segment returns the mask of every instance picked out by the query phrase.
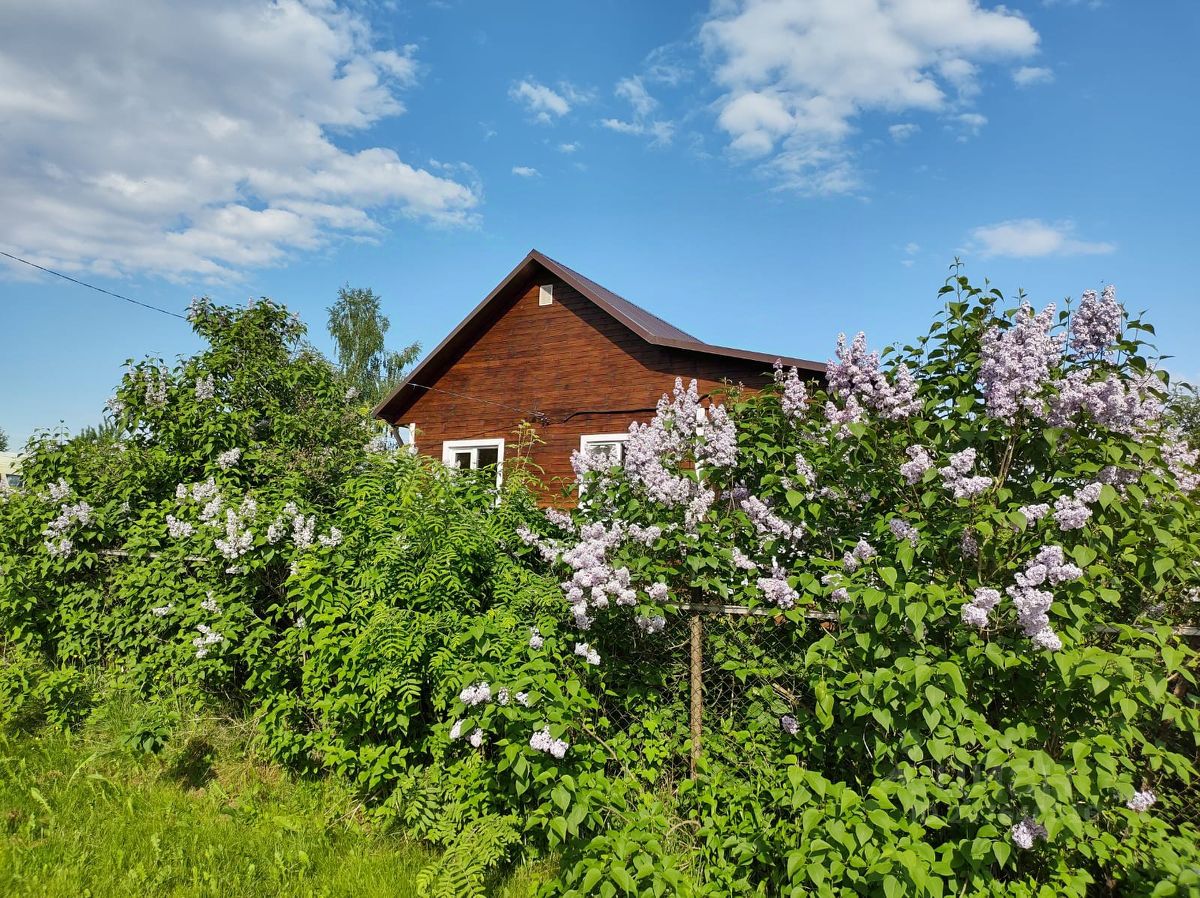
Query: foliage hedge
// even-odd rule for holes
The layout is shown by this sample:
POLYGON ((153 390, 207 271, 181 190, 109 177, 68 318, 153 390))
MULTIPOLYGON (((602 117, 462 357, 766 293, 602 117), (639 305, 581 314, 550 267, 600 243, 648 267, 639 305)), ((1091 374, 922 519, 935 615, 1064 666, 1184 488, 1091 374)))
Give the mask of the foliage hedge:
MULTIPOLYGON (((5 727, 73 726, 87 714, 96 670, 168 705, 183 700, 253 719, 262 752, 300 772, 334 774, 352 784, 381 825, 396 825, 450 849, 420 876, 428 894, 479 894, 489 869, 523 855, 559 854, 563 865, 554 894, 1184 895, 1200 888, 1194 774, 1200 724, 1193 653, 1173 627, 1195 621, 1198 551, 1195 454, 1160 418, 1168 383, 1142 339, 1152 326, 1126 318, 1109 293, 1060 314, 1016 306, 954 274, 947 306, 924 339, 875 357, 860 340, 841 345, 826 388, 780 369, 774 389, 702 400, 680 384, 648 427, 633 428, 624 469, 582 457, 579 511, 542 515, 523 448, 510 460, 503 485, 402 452, 380 452, 365 409, 330 364, 305 347, 301 323, 267 300, 239 310, 197 302, 190 317, 208 348, 171 366, 157 359, 131 364, 111 405, 114 436, 71 439, 44 433, 25 450, 26 488, 0 498, 0 710, 5 727), (710 665, 747 693, 737 712, 708 716, 699 773, 689 779, 680 621, 709 604, 745 606, 779 635, 769 648, 738 652, 732 627, 708 635, 710 665)), ((160 747, 159 725, 147 727, 146 749, 160 747)))

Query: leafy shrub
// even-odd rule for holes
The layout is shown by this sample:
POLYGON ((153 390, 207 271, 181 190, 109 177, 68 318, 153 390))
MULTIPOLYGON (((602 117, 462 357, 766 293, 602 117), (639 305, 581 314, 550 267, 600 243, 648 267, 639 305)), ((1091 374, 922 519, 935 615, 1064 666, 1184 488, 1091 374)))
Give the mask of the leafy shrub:
POLYGON ((727 676, 798 684, 788 695, 750 696, 745 717, 707 724, 708 771, 683 805, 699 821, 706 880, 733 891, 941 895, 951 891, 1080 894, 1091 888, 1143 889, 1159 870, 1195 868, 1197 832, 1177 822, 1195 803, 1194 764, 1200 720, 1195 693, 1195 656, 1170 624, 1195 622, 1200 542, 1195 451, 1162 419, 1168 379, 1145 354, 1150 324, 1127 319, 1112 294, 1086 296, 1074 312, 1005 307, 999 291, 980 291, 958 275, 945 287, 952 299, 926 338, 879 358, 861 337, 840 343, 824 389, 780 368, 775 390, 708 404, 681 384, 661 403, 654 423, 632 427, 623 470, 578 458, 587 487, 577 520, 529 534, 529 541, 561 564, 581 657, 573 660, 589 683, 620 672, 632 634, 671 630, 665 619, 704 603, 746 606, 788 627, 787 651, 727 658, 719 641, 709 648, 727 676))

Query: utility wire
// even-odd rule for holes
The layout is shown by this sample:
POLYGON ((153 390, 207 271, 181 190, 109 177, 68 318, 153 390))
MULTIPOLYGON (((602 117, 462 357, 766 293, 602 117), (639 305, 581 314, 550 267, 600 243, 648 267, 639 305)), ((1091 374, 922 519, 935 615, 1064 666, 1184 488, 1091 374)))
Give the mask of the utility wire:
POLYGON ((131 298, 79 280, 63 273, 50 269, 16 256, 4 251, 0 250, 0 255, 12 260, 18 262, 76 284, 147 309, 184 320, 188 320, 186 316, 143 302, 131 298))

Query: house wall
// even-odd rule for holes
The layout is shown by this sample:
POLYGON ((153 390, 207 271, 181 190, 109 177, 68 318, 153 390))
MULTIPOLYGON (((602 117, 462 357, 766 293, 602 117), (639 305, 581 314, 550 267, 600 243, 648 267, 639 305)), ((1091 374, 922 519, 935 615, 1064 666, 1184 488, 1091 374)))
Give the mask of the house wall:
POLYGON ((671 389, 675 378, 696 379, 702 395, 722 387, 725 380, 755 388, 771 380, 765 364, 652 346, 564 283, 554 282, 552 304, 540 306, 537 283, 519 291, 515 299, 446 371, 421 377, 423 385, 434 389, 423 391, 397 424, 415 423, 417 450, 441 460, 443 441, 505 437, 507 457, 511 457, 515 428, 521 420, 531 421, 544 444, 534 448, 531 460, 543 469, 548 502, 575 478, 569 460, 584 434, 627 432, 630 421, 649 421, 660 396, 671 389))

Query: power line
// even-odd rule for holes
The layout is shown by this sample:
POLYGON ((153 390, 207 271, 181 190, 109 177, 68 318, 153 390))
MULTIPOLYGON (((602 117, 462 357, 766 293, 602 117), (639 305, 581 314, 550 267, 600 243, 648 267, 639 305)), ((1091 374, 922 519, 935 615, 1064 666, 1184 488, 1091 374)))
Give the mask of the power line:
POLYGON ((186 316, 134 299, 79 280, 63 273, 53 270, 0 250, 0 255, 78 285, 130 303, 141 307, 184 320, 188 320, 186 316))

